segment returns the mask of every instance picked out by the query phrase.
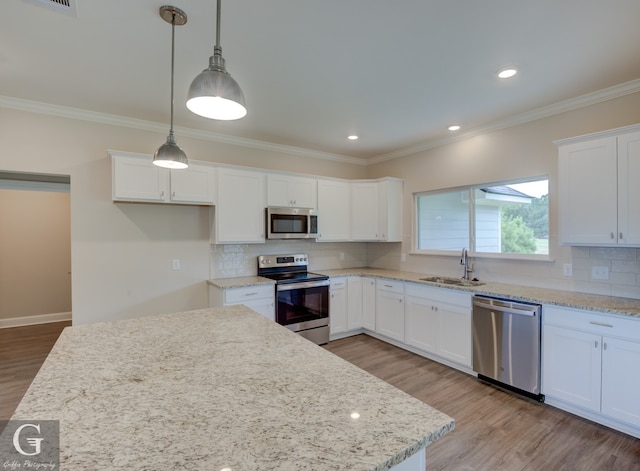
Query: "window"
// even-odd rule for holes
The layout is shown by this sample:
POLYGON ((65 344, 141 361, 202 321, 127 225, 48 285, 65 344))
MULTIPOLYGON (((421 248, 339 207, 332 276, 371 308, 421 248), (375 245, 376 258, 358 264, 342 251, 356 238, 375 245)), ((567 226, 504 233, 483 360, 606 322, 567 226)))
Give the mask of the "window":
POLYGON ((415 246, 417 251, 432 252, 453 251, 457 252, 466 246, 475 254, 493 254, 501 256, 535 258, 548 256, 548 178, 531 181, 516 181, 482 185, 449 191, 421 193, 415 195, 416 223, 415 246))

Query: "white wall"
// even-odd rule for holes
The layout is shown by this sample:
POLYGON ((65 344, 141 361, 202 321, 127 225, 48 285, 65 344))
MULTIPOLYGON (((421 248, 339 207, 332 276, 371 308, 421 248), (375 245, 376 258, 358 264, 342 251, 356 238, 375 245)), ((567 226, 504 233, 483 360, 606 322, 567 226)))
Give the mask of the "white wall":
MULTIPOLYGON (((111 167, 107 153, 109 149, 151 154, 166 140, 166 132, 150 131, 0 107, 0 137, 4 146, 0 158, 0 170, 67 175, 71 177, 71 221, 72 305, 74 325, 201 308, 207 305, 207 280, 209 276, 209 209, 200 207, 141 204, 114 204, 111 200, 111 167), (181 259, 182 271, 171 271, 172 259, 181 259)), ((265 150, 184 137, 177 132, 178 142, 191 159, 323 175, 332 177, 361 178, 366 170, 361 166, 300 156, 277 150, 265 150)))
POLYGON ((404 179, 404 234, 402 244, 369 244, 368 249, 368 263, 372 266, 416 272, 458 276, 463 275, 458 256, 431 256, 411 254, 411 236, 413 229, 413 193, 534 176, 549 175, 550 229, 549 245, 552 262, 534 262, 499 260, 488 258, 475 258, 475 274, 479 279, 585 292, 640 298, 640 251, 635 249, 609 249, 561 247, 558 242, 557 149, 553 141, 574 136, 640 123, 640 93, 636 93, 498 131, 486 133, 401 158, 378 163, 368 167, 369 178, 392 176, 404 179), (610 281, 591 280, 591 266, 607 266, 610 270, 610 281), (575 269, 572 277, 563 277, 563 263, 571 263, 575 269))

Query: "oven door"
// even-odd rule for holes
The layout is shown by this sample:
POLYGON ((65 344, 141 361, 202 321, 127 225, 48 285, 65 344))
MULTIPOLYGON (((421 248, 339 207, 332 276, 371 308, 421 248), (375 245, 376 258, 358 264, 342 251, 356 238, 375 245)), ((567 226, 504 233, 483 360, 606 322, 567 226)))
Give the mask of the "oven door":
POLYGON ((307 282, 276 284, 276 290, 277 303, 276 308, 276 322, 296 332, 317 327, 328 326, 329 322, 329 280, 307 282))

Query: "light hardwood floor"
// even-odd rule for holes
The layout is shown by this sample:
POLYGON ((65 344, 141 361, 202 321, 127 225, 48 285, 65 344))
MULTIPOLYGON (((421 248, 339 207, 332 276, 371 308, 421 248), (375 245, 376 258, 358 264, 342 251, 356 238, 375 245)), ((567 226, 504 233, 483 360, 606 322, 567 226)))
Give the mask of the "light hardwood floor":
POLYGON ((428 471, 445 470, 451 471, 478 470, 538 471, 640 470, 640 440, 596 424, 549 406, 518 396, 482 382, 471 376, 393 346, 364 334, 328 343, 325 348, 330 351, 454 418, 456 422, 455 430, 427 448, 428 471))
POLYGON ((63 329, 72 322, 58 322, 53 323, 11 328, 0 329, 0 420, 8 420, 11 416, 63 329))
MULTIPOLYGON (((465 374, 365 335, 357 336, 332 342, 324 347, 328 350, 456 419, 456 430, 427 448, 428 471, 482 471, 486 470, 507 471, 579 471, 640 470, 640 440, 598 425, 551 407, 503 391, 465 374)), ((0 330, 0 420, 9 418, 64 327, 70 324, 66 322, 0 330)))

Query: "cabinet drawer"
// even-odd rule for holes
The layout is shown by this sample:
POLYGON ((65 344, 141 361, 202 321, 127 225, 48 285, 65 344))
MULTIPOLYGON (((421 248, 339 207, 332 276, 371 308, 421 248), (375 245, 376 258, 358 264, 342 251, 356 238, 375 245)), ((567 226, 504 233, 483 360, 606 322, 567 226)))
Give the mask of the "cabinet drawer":
POLYGON ((404 282, 400 281, 393 280, 387 279, 376 279, 376 286, 379 291, 380 290, 400 294, 404 294, 404 282))
POLYGON ((442 288, 438 288, 412 283, 406 283, 405 291, 405 295, 435 301, 442 303, 459 306, 465 308, 471 308, 471 304, 472 294, 465 292, 457 291, 453 289, 442 288))
POLYGON ((233 304, 239 304, 244 303, 250 300, 263 298, 269 298, 273 299, 274 295, 274 289, 273 285, 267 285, 263 286, 252 286, 240 288, 226 289, 224 291, 224 305, 233 304))
POLYGON ((598 312, 567 308, 550 305, 544 305, 542 312, 543 323, 546 324, 559 326, 605 336, 624 338, 632 340, 640 341, 640 319, 598 312))
POLYGON ((347 285, 347 278, 334 278, 330 280, 330 289, 332 290, 345 288, 347 285))

